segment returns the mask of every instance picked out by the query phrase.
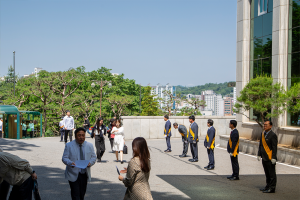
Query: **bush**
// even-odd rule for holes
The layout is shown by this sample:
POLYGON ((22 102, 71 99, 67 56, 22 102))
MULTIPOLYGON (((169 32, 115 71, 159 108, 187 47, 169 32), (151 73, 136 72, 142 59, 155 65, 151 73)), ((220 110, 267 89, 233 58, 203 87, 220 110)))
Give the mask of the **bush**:
POLYGON ((54 135, 54 134, 51 130, 47 130, 45 133, 45 137, 53 137, 54 135))

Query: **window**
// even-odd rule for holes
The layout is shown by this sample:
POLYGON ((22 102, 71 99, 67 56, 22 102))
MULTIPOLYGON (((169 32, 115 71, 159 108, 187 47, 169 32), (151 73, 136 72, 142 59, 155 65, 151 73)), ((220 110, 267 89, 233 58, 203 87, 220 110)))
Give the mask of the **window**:
MULTIPOLYGON (((300 81, 300 19, 299 21, 300 15, 300 0, 290 0, 289 13, 289 33, 288 54, 288 88, 292 87, 295 83, 299 83, 300 81)), ((300 112, 296 113, 293 114, 289 113, 288 112, 287 121, 289 126, 300 126, 300 112)))
POLYGON ((258 3, 258 16, 265 14, 266 14, 268 9, 267 10, 268 6, 268 0, 259 0, 258 3))

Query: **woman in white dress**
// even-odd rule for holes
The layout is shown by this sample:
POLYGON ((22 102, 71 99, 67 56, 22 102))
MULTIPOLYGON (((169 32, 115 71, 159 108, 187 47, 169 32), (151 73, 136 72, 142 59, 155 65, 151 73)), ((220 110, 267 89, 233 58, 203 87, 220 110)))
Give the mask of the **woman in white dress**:
POLYGON ((124 128, 122 127, 121 126, 121 122, 119 118, 116 122, 116 127, 113 128, 111 133, 115 135, 114 139, 113 150, 114 150, 116 154, 116 158, 117 162, 119 161, 118 156, 118 151, 120 151, 120 154, 121 164, 123 164, 123 149, 125 142, 124 132, 124 128))

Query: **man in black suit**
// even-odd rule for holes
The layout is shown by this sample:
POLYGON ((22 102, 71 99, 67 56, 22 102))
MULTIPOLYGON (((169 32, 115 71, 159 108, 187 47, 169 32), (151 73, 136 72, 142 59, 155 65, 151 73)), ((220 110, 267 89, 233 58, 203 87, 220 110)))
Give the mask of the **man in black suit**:
POLYGON ((237 129, 236 130, 237 122, 236 120, 230 120, 229 127, 232 130, 230 136, 227 147, 227 151, 230 155, 231 160, 232 168, 233 171, 232 176, 227 177, 228 179, 233 180, 239 180, 239 165, 238 161, 239 145, 239 133, 237 129))
POLYGON ((276 171, 275 167, 277 158, 277 151, 278 139, 276 134, 271 130, 272 126, 272 122, 270 121, 265 121, 264 124, 264 131, 261 135, 261 137, 259 145, 257 157, 257 158, 259 162, 262 157, 262 164, 265 172, 266 180, 266 184, 265 188, 259 189, 265 193, 275 193, 276 183, 277 180, 276 175, 276 171))
POLYGON ((183 125, 177 125, 179 124, 175 122, 174 124, 173 122, 173 126, 176 130, 178 127, 178 130, 182 137, 183 147, 183 151, 182 155, 179 155, 179 157, 186 157, 186 155, 188 151, 188 139, 187 128, 183 125))
POLYGON ((166 139, 167 146, 167 150, 163 151, 166 152, 171 152, 171 146, 170 139, 172 134, 171 133, 171 122, 169 120, 169 116, 167 115, 164 116, 164 121, 166 121, 164 131, 164 136, 166 139))
POLYGON ((208 170, 210 170, 214 169, 215 165, 214 157, 215 139, 215 128, 213 126, 213 121, 212 119, 208 119, 207 125, 208 127, 208 129, 206 137, 204 140, 204 145, 206 149, 207 147, 207 152, 209 160, 209 164, 205 167, 204 168, 208 170))
POLYGON ((192 115, 189 117, 189 121, 191 124, 189 130, 188 140, 190 144, 191 151, 193 158, 188 160, 191 162, 198 162, 198 145, 197 147, 198 139, 198 126, 196 122, 195 121, 195 117, 196 116, 192 115))

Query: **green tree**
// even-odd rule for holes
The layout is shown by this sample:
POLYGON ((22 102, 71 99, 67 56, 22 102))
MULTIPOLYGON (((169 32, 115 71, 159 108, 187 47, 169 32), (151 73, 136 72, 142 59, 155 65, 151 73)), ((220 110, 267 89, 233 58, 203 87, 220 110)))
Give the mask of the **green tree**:
POLYGON ((296 83, 298 84, 293 84, 295 85, 291 87, 290 90, 287 91, 287 106, 288 112, 292 113, 293 114, 300 112, 300 83, 296 83))
POLYGON ((249 82, 243 89, 240 93, 240 95, 237 99, 238 103, 234 104, 234 112, 241 114, 252 120, 255 120, 260 127, 263 128, 263 124, 266 119, 276 117, 283 113, 286 100, 284 89, 280 83, 273 84, 273 77, 262 75, 250 80, 249 82), (258 117, 252 119, 244 112, 252 110, 251 109, 255 110, 260 116, 261 122, 258 117))
POLYGON ((144 88, 143 96, 141 104, 142 108, 142 112, 141 115, 144 116, 158 116, 159 112, 159 104, 157 100, 154 95, 151 95, 151 88, 152 87, 148 86, 144 88))
POLYGON ((128 95, 124 96, 122 96, 114 94, 107 98, 108 102, 110 103, 111 109, 114 114, 115 117, 120 118, 122 115, 126 107, 127 106, 133 102, 133 97, 128 95))
POLYGON ((187 101, 187 103, 191 104, 194 110, 194 115, 201 115, 201 111, 200 113, 199 109, 201 106, 205 106, 205 103, 207 103, 203 100, 201 100, 197 98, 191 98, 191 101, 187 101))

